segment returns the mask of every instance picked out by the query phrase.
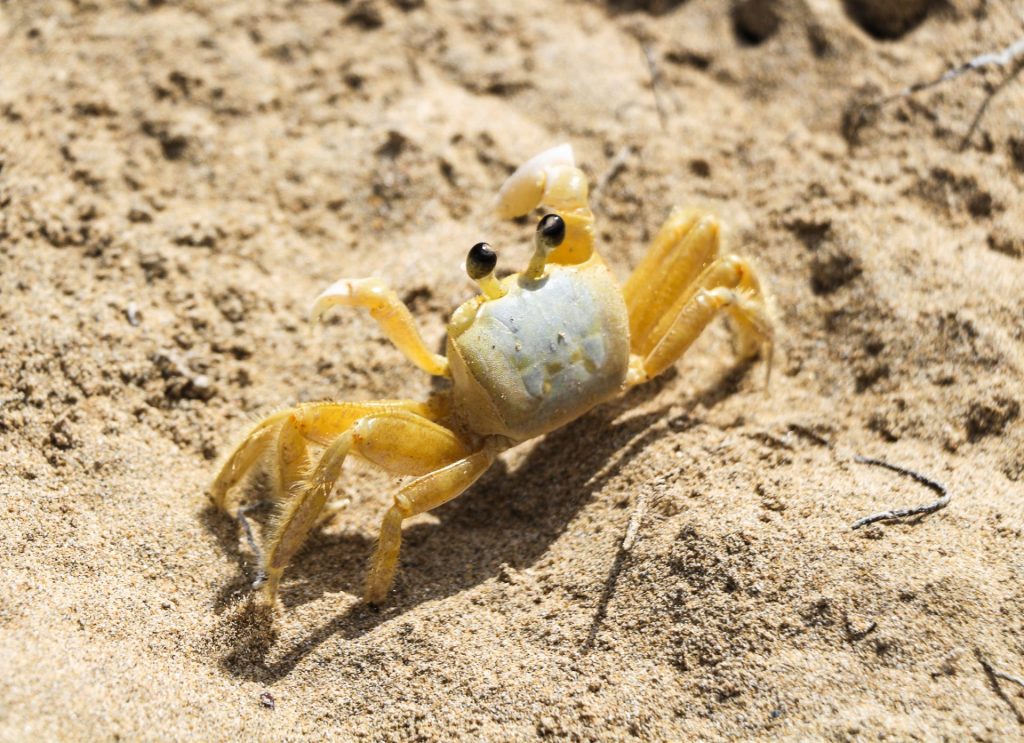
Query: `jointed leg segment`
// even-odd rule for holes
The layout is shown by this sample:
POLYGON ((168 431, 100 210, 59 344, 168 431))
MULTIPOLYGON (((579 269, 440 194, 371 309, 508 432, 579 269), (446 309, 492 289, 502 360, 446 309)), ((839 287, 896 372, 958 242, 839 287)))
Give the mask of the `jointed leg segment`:
POLYGON ((772 344, 772 323, 759 280, 748 262, 736 256, 719 257, 719 227, 714 217, 695 210, 675 211, 658 234, 650 251, 630 277, 624 291, 630 316, 632 361, 629 384, 639 384, 660 374, 681 357, 720 310, 728 311, 732 319, 737 352, 744 357, 751 356, 763 348, 770 368, 772 344))
POLYGON ((281 473, 299 473, 302 469, 302 462, 296 451, 302 445, 294 438, 325 445, 360 418, 371 414, 399 410, 406 410, 428 419, 434 418, 434 412, 429 404, 408 400, 383 400, 361 403, 318 402, 305 404, 267 416, 250 431, 225 462, 211 488, 212 499, 218 508, 228 512, 231 506, 227 499, 231 491, 260 463, 275 475, 275 498, 285 497, 293 480, 282 483, 281 473))
POLYGON ((245 478, 257 463, 266 456, 276 438, 282 424, 291 415, 291 411, 282 411, 264 418, 250 431, 222 466, 211 488, 211 496, 216 506, 225 511, 229 510, 227 496, 238 483, 245 478))
POLYGON ((305 473, 308 466, 308 448, 309 440, 303 435, 301 422, 298 416, 291 414, 282 422, 276 438, 276 445, 272 463, 274 481, 273 485, 275 494, 286 497, 293 486, 305 473))
POLYGON ((311 310, 311 319, 314 323, 330 307, 340 305, 359 307, 367 309, 393 343, 415 364, 429 374, 437 376, 449 376, 448 363, 445 357, 431 352, 426 346, 410 312, 394 291, 378 278, 340 279, 317 297, 311 310))
POLYGON ((367 578, 364 593, 367 603, 378 603, 384 599, 393 579, 398 560, 401 541, 401 524, 404 519, 430 510, 456 497, 473 484, 493 463, 496 453, 490 449, 485 448, 411 482, 394 495, 394 504, 387 512, 382 523, 378 544, 367 578))
POLYGON ((672 212, 655 237, 651 246, 624 285, 623 292, 629 313, 631 345, 634 353, 647 354, 658 340, 653 336, 654 326, 667 315, 671 314, 671 308, 690 294, 689 290, 695 280, 708 265, 719 256, 719 225, 714 218, 695 209, 677 210, 672 212))
POLYGON ((352 432, 348 431, 339 436, 324 452, 319 462, 307 480, 299 481, 294 496, 285 502, 275 520, 266 556, 265 571, 266 580, 264 591, 271 604, 275 603, 280 579, 287 564, 304 542, 326 502, 341 471, 342 465, 352 446, 352 432))
POLYGON ((257 426, 229 459, 214 486, 214 501, 226 510, 226 493, 262 458, 271 458, 278 512, 270 532, 264 566, 266 598, 274 603, 283 571, 315 525, 331 493, 347 456, 353 453, 392 474, 419 476, 395 495, 395 502, 384 521, 382 537, 367 580, 367 600, 379 601, 385 596, 395 570, 400 542, 400 525, 403 518, 428 510, 459 494, 482 474, 495 457, 489 448, 475 453, 452 431, 428 419, 429 406, 403 401, 385 401, 373 403, 320 403, 305 405, 274 415, 257 426), (315 466, 309 467, 309 444, 326 445, 315 466))

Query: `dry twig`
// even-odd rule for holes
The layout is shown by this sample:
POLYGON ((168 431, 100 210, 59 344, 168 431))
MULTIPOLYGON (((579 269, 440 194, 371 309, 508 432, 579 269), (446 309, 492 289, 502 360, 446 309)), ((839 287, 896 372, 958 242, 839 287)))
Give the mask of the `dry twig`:
POLYGON ((1004 691, 998 681, 1000 679, 1007 680, 1020 685, 1024 688, 1024 679, 995 669, 978 648, 975 648, 974 654, 985 672, 993 689, 1000 698, 1010 707, 1019 723, 1024 726, 1024 716, 1014 703, 1004 691))
POLYGON ((896 93, 881 99, 874 104, 880 106, 895 100, 907 97, 921 91, 955 79, 969 72, 980 70, 993 65, 1004 66, 1011 64, 1017 57, 1024 56, 1024 37, 998 52, 979 55, 965 63, 951 69, 940 76, 930 81, 915 83, 902 89, 896 93))
POLYGON ((648 66, 651 82, 650 82, 653 95, 660 124, 662 131, 665 131, 667 127, 667 118, 659 91, 660 73, 657 67, 653 51, 650 45, 641 42, 641 46, 648 66))
POLYGON ((968 144, 993 98, 1024 70, 1024 38, 1021 38, 999 51, 980 55, 947 71, 935 79, 910 85, 893 94, 866 105, 865 109, 878 109, 893 101, 906 98, 916 93, 956 79, 967 73, 979 71, 992 66, 1003 66, 1016 65, 987 96, 980 106, 961 142, 960 149, 963 150, 968 144), (1022 63, 1016 64, 1018 59, 1022 57, 1022 63))
POLYGON ((864 464, 882 467, 909 477, 940 495, 937 500, 921 506, 891 510, 870 515, 858 520, 852 525, 852 530, 880 521, 894 520, 911 516, 930 514, 947 506, 952 496, 943 485, 915 471, 880 460, 857 455, 854 461, 864 464))
POLYGON ((598 633, 607 615, 608 606, 614 593, 619 576, 632 549, 635 544, 639 529, 646 510, 647 495, 642 493, 638 497, 626 528, 625 533, 611 568, 596 612, 582 650, 586 652, 593 648, 598 633))
POLYGON ((254 554, 257 565, 261 566, 259 569, 252 585, 254 589, 262 586, 266 580, 266 576, 262 568, 265 563, 263 554, 255 539, 250 523, 246 515, 249 511, 258 509, 266 504, 263 502, 259 502, 239 508, 237 512, 237 519, 241 524, 246 536, 247 541, 254 554))
POLYGON ((993 669, 993 674, 998 678, 1012 682, 1024 688, 1024 678, 1011 674, 993 669))

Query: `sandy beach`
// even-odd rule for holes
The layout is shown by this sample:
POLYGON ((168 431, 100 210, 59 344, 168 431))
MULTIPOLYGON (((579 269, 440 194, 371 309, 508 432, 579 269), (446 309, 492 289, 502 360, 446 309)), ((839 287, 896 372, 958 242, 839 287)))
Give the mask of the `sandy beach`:
MULTIPOLYGON (((866 0, 625 1, 257 0, 43 0, 0 7, 0 740, 579 740, 1011 740, 1024 738, 1024 627, 1024 63, 1018 58, 879 105, 885 97, 1024 37, 1020 6, 995 0, 883 3, 866 0), (333 498, 345 507, 315 531, 284 577, 277 616, 257 610, 250 586, 260 569, 237 521, 213 508, 207 491, 221 463, 255 419, 303 401, 426 397, 436 383, 409 363, 365 313, 334 311, 311 333, 306 318, 311 299, 339 277, 381 276, 410 307, 430 347, 441 349, 450 312, 477 291, 461 266, 473 243, 490 242, 507 271, 527 266, 535 219, 501 222, 490 211, 495 191, 519 163, 557 143, 570 142, 590 181, 600 254, 624 281, 673 205, 696 205, 720 216, 727 248, 755 262, 772 296, 778 338, 770 382, 763 361, 737 361, 725 322, 716 321, 672 371, 548 435, 509 451, 464 496, 407 522, 399 573, 386 605, 370 608, 359 599, 367 561, 396 482, 365 466, 346 467, 333 498), (872 457, 919 472, 949 490, 949 506, 928 515, 851 529, 865 515, 935 500, 927 486, 856 458, 872 457)), ((258 477, 239 495, 255 503, 268 487, 258 477)), ((258 537, 269 511, 253 512, 258 537)))

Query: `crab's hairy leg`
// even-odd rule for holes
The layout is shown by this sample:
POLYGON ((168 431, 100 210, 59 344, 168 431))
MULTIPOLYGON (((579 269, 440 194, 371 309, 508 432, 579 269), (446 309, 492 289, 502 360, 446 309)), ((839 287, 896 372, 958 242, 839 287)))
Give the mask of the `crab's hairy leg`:
MULTIPOLYGON (((212 500, 219 509, 228 511, 232 505, 227 498, 232 489, 237 485, 261 462, 275 469, 275 497, 283 497, 290 485, 282 476, 285 472, 296 473, 300 467, 301 457, 290 455, 286 463, 269 458, 281 452, 281 434, 286 423, 295 418, 299 427, 297 433, 308 440, 323 444, 332 439, 362 417, 370 414, 398 410, 407 410, 430 419, 435 417, 435 405, 409 400, 382 400, 362 403, 324 402, 307 403, 271 414, 255 425, 247 434, 225 462, 210 489, 212 500)), ((294 444, 284 447, 294 452, 294 444)))
POLYGON ((263 419, 250 431, 233 451, 221 468, 210 489, 212 500, 218 508, 225 511, 229 509, 227 495, 269 451, 275 440, 280 427, 290 414, 290 411, 286 410, 270 415, 263 419))
POLYGON ((292 414, 280 425, 276 439, 276 451, 272 459, 275 500, 284 497, 289 493, 291 488, 301 477, 308 467, 308 439, 304 437, 298 422, 298 416, 292 414))
POLYGON ((713 216, 696 209, 675 209, 661 227, 644 257, 631 274, 623 288, 630 321, 631 352, 641 355, 649 353, 659 339, 654 327, 665 317, 674 317, 682 303, 692 295, 691 287, 704 269, 719 255, 719 224, 713 216))
POLYGON ((335 282, 316 298, 310 312, 310 321, 315 323, 330 306, 342 305, 367 309, 396 347, 403 352, 410 361, 429 374, 436 376, 449 376, 448 362, 445 357, 429 351, 408 308, 394 292, 382 280, 374 278, 352 279, 343 278, 335 282))
POLYGON ((642 355, 633 355, 629 384, 637 384, 652 378, 664 371, 682 356, 719 311, 725 310, 733 317, 737 351, 741 354, 749 356, 763 348, 770 369, 773 340, 773 326, 770 314, 755 273, 746 261, 735 256, 727 256, 715 261, 704 270, 694 283, 688 296, 681 299, 678 311, 668 314, 655 326, 654 335, 657 339, 650 351, 642 355))
POLYGON ((341 470, 342 465, 351 448, 353 436, 350 430, 339 436, 325 451, 308 479, 301 484, 292 497, 285 504, 276 521, 265 558, 263 573, 265 580, 263 587, 264 595, 272 606, 276 602, 278 589, 284 567, 302 544, 311 528, 315 524, 341 470))
POLYGON ((428 511, 458 496, 475 482, 492 464, 496 455, 496 450, 486 447, 451 464, 418 478, 401 489, 394 495, 394 503, 386 513, 382 523, 377 547, 371 562, 364 589, 364 600, 371 604, 380 604, 385 598, 394 578, 400 552, 402 523, 406 518, 428 511))
POLYGON ((527 214, 535 208, 542 207, 558 213, 566 223, 566 235, 564 241, 547 258, 548 263, 575 264, 588 260, 594 251, 594 218, 588 203, 589 186, 586 174, 576 166, 571 146, 564 144, 541 153, 520 166, 501 187, 495 201, 495 212, 501 218, 513 218, 527 214))
MULTIPOLYGON (((352 453, 392 474, 419 476, 427 474, 470 455, 470 448, 452 431, 412 412, 398 410, 371 414, 356 421, 346 430, 332 440, 308 475, 294 486, 293 494, 283 502, 274 522, 268 542, 264 571, 266 576, 265 596, 272 604, 276 599, 277 589, 284 570, 315 524, 331 493, 347 456, 352 453)), ((315 437, 324 436, 326 429, 316 431, 315 437)))
POLYGON ((357 421, 368 416, 393 414, 400 415, 410 414, 419 419, 430 421, 438 421, 440 408, 434 401, 424 402, 409 400, 377 400, 364 402, 326 402, 306 403, 295 408, 296 423, 303 437, 312 442, 322 445, 328 445, 341 433, 352 427, 357 421))
MULTIPOLYGON (((314 412, 312 415, 321 419, 325 418, 335 418, 331 425, 316 427, 312 426, 297 415, 290 416, 281 426, 277 436, 276 453, 272 462, 274 489, 273 496, 276 503, 291 495, 310 469, 309 445, 311 441, 320 440, 322 444, 333 437, 325 432, 342 430, 350 424, 338 419, 343 417, 336 414, 332 416, 314 412)), ((322 511, 319 523, 323 523, 331 518, 347 504, 329 504, 322 511)))
POLYGON ((683 295, 679 296, 667 311, 659 317, 651 332, 651 343, 644 355, 651 353, 655 346, 659 345, 677 322, 680 312, 690 303, 700 290, 711 290, 721 287, 736 289, 741 296, 749 298, 755 305, 764 309, 766 315, 763 323, 748 319, 736 303, 725 306, 734 320, 733 327, 737 352, 742 356, 750 356, 756 353, 760 345, 761 336, 770 333, 771 323, 767 316, 767 309, 760 283, 752 266, 743 258, 733 255, 728 255, 712 261, 700 274, 683 295))

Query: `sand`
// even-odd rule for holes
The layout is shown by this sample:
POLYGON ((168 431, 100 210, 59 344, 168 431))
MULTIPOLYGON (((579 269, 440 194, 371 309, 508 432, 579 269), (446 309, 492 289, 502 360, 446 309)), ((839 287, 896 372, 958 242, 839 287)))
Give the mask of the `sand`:
POLYGON ((982 0, 910 3, 902 15, 868 0, 753 0, 732 14, 725 2, 498 2, 272 0, 36 2, 0 5, 0 738, 4 740, 341 740, 1022 739, 1024 688, 984 670, 1024 675, 1024 128, 1024 76, 996 66, 878 108, 863 105, 1021 37, 1019 7, 982 0), (310 299, 339 276, 383 276, 409 302, 432 348, 441 344, 448 313, 474 292, 460 265, 470 245, 487 239, 507 269, 526 266, 533 222, 498 223, 488 211, 494 191, 520 161, 563 140, 572 143, 592 182, 601 253, 623 279, 673 204, 705 206, 729 225, 728 246, 757 262, 774 296, 778 323, 777 361, 767 389, 763 363, 737 363, 721 321, 664 378, 506 455, 468 494, 407 524, 401 570, 387 606, 371 610, 358 600, 366 560, 393 483, 362 467, 345 474, 336 496, 351 503, 312 537, 287 574, 273 629, 248 601, 257 566, 236 522, 211 507, 206 491, 220 461, 256 417, 303 400, 426 396, 432 387, 362 314, 337 312, 314 334, 304 322, 310 299), (863 454, 921 471, 950 490, 950 506, 927 517, 851 530, 853 521, 874 511, 929 502, 936 494, 901 475, 855 462, 863 454))

